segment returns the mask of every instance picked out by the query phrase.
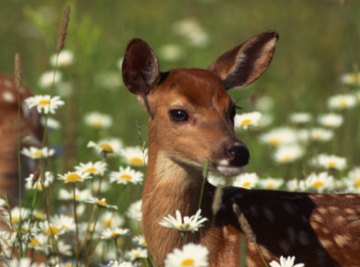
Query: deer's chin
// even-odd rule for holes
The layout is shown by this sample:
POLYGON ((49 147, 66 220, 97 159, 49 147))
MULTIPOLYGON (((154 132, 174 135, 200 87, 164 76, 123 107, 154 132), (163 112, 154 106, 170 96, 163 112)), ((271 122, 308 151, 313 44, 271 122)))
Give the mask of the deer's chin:
POLYGON ((229 177, 229 176, 233 176, 237 175, 242 172, 243 168, 244 167, 229 166, 221 165, 217 165, 216 167, 216 171, 220 173, 222 175, 229 177))

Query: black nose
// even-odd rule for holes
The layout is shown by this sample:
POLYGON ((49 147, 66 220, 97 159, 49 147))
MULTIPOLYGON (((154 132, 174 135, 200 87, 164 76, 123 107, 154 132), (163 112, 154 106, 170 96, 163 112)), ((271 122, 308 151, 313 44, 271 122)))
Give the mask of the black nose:
POLYGON ((235 143, 235 144, 229 147, 227 153, 228 151, 228 155, 230 158, 230 165, 235 166, 244 166, 248 164, 250 156, 249 151, 245 145, 239 143, 235 143))

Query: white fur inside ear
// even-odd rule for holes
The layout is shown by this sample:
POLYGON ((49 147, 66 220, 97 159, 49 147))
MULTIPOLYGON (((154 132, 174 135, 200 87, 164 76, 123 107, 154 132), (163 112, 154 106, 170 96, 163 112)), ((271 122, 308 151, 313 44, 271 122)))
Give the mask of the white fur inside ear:
POLYGON ((277 40, 276 38, 273 38, 265 45, 263 50, 267 52, 272 50, 272 48, 273 50, 276 44, 277 40))

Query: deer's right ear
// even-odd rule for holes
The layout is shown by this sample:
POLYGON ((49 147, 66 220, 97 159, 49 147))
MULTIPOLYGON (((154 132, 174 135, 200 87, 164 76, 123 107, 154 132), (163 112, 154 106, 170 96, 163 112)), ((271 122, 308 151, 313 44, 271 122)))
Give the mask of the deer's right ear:
POLYGON ((140 39, 133 39, 127 46, 122 66, 122 73, 123 81, 129 91, 138 96, 146 96, 150 91, 153 86, 158 82, 160 75, 158 60, 156 56, 153 52, 149 45, 144 41, 140 39))

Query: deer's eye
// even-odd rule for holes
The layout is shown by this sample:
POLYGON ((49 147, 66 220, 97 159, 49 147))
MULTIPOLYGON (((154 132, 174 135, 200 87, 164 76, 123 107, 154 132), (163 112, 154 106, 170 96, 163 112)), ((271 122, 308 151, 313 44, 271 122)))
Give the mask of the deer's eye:
POLYGON ((169 115, 172 120, 176 122, 184 122, 188 120, 189 116, 187 112, 181 109, 173 109, 169 111, 169 115))

